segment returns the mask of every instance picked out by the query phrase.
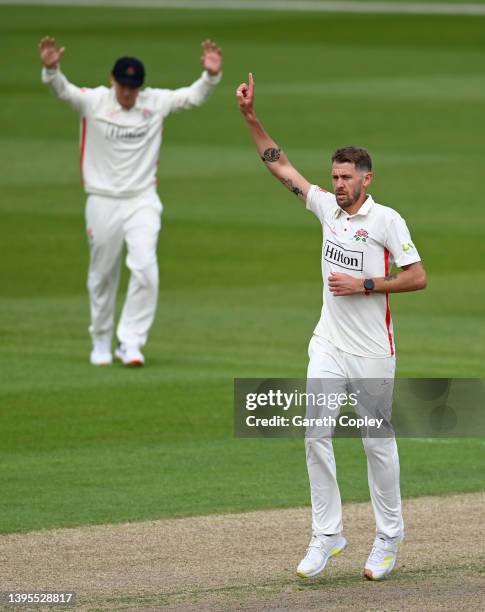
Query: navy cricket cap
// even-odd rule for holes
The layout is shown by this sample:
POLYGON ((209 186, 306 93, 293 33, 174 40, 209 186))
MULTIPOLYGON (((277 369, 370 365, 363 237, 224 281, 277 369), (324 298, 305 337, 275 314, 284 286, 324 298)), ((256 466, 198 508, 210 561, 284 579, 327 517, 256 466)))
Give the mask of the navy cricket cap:
POLYGON ((143 63, 138 59, 131 57, 120 57, 115 63, 112 72, 114 79, 120 84, 135 88, 141 87, 143 85, 145 77, 145 71, 143 63))

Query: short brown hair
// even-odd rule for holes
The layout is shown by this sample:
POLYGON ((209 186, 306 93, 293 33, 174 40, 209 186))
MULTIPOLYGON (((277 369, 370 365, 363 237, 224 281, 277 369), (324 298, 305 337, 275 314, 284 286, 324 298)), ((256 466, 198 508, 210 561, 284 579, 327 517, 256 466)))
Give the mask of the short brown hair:
POLYGON ((352 146, 348 146, 336 150, 332 157, 332 162, 343 163, 353 163, 356 169, 368 172, 372 171, 372 160, 367 150, 363 148, 352 146))

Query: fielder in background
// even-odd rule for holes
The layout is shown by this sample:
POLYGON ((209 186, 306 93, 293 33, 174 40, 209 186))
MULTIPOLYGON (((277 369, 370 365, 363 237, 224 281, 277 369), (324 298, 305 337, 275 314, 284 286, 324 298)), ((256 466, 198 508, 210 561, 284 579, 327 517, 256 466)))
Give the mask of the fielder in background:
MULTIPOLYGON (((254 81, 250 73, 248 83, 241 84, 236 91, 240 109, 247 123, 259 154, 269 171, 300 199, 319 219, 323 228, 322 272, 324 281, 323 306, 320 319, 309 344, 308 382, 320 381, 322 387, 339 385, 342 391, 355 380, 378 379, 390 382, 378 398, 378 410, 389 417, 392 406, 392 389, 395 372, 395 354, 393 330, 388 301, 388 293, 420 290, 426 287, 426 274, 405 222, 395 210, 374 202, 367 190, 373 178, 371 160, 367 150, 355 147, 347 147, 337 150, 332 157, 332 181, 335 195, 310 183, 292 166, 287 157, 266 132, 254 113, 254 81), (402 270, 396 274, 390 274, 393 261, 402 270)), ((364 568, 365 578, 378 581, 388 575, 395 566, 398 546, 404 535, 399 482, 399 460, 395 437, 362 437, 367 457, 369 486, 376 522, 376 534, 373 546, 364 568)), ((342 512, 331 436, 304 439, 312 502, 312 538, 306 555, 297 568, 300 577, 314 577, 324 569, 328 560, 346 547, 346 541, 342 534, 342 512)))
POLYGON ((118 345, 114 355, 126 365, 144 365, 142 350, 155 316, 158 294, 158 268, 156 251, 161 222, 162 205, 156 191, 156 173, 164 119, 171 113, 201 105, 221 80, 222 52, 212 40, 202 42, 202 65, 204 70, 200 78, 189 86, 174 90, 149 88, 141 89, 145 79, 145 68, 140 60, 130 57, 123 57, 117 60, 112 70, 111 87, 80 88, 70 83, 58 67, 65 47, 57 49, 54 38, 44 37, 38 45, 42 65, 42 80, 58 98, 68 103, 81 114, 81 168, 84 187, 88 197, 86 207, 86 228, 90 250, 88 285, 90 302, 92 349, 90 360, 93 365, 111 364, 115 306, 123 244, 127 246, 127 265, 131 273, 128 291, 117 330, 118 345))

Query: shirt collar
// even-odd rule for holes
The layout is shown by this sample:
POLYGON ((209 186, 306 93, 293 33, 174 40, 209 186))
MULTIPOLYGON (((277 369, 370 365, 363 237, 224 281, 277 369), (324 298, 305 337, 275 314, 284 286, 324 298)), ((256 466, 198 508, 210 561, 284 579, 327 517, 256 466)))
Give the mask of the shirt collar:
MULTIPOLYGON (((372 196, 368 194, 366 199, 357 212, 352 215, 349 215, 350 218, 360 215, 364 216, 368 214, 373 207, 374 203, 372 196)), ((334 210, 334 217, 337 218, 346 212, 337 204, 334 210)))

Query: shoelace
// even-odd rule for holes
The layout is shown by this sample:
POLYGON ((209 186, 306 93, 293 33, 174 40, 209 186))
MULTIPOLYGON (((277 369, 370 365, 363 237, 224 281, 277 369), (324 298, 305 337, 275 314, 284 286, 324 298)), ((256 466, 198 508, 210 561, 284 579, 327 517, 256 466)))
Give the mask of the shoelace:
POLYGON ((314 536, 313 536, 307 549, 307 550, 305 558, 311 558, 312 556, 313 550, 315 550, 322 551, 323 547, 323 545, 322 541, 318 538, 314 536))
POLYGON ((376 546, 373 546, 373 547, 370 554, 370 560, 375 563, 378 563, 383 561, 386 554, 386 551, 383 550, 376 546))
POLYGON ((389 550, 384 549, 376 545, 374 545, 371 551, 369 558, 372 563, 379 564, 385 561, 387 556, 388 557, 395 555, 395 551, 389 550))
POLYGON ((315 548, 319 550, 324 550, 324 541, 320 538, 316 536, 312 536, 312 538, 308 547, 309 552, 311 548, 315 548))

